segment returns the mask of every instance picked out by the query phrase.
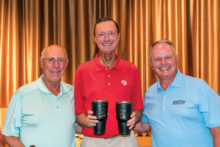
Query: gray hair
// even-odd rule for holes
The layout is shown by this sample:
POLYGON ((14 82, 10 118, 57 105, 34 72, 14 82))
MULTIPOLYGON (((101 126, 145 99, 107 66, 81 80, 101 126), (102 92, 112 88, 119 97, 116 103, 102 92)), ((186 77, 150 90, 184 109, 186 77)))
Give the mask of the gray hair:
POLYGON ((57 47, 62 48, 63 49, 65 54, 68 60, 68 53, 67 55, 66 49, 58 45, 50 45, 47 47, 43 48, 42 52, 41 53, 41 58, 40 56, 41 59, 44 58, 46 51, 48 48, 57 47))
POLYGON ((176 58, 177 56, 174 45, 173 44, 170 40, 159 40, 155 42, 151 45, 150 50, 150 58, 149 58, 151 61, 151 56, 152 48, 158 44, 161 43, 165 43, 169 45, 172 49, 172 50, 176 58))

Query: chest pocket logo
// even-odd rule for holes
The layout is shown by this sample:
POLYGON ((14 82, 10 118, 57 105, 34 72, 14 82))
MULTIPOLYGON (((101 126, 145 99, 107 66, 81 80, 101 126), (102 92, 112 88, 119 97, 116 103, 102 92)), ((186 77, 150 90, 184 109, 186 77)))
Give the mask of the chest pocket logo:
POLYGON ((185 100, 174 100, 173 103, 173 105, 180 105, 185 103, 185 100))
POLYGON ((121 81, 122 85, 126 86, 127 84, 128 83, 124 80, 121 81))

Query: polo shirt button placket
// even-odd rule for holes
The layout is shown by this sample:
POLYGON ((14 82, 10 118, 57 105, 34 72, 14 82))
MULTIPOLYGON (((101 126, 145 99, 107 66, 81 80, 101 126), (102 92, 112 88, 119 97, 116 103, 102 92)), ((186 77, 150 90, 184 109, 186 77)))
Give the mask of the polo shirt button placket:
POLYGON ((162 106, 163 110, 166 110, 166 102, 165 98, 166 100, 166 95, 164 93, 163 98, 163 108, 162 106))
POLYGON ((107 72, 107 82, 108 80, 107 85, 110 86, 111 86, 110 79, 109 78, 111 77, 109 73, 110 72, 107 66, 105 69, 107 72))
POLYGON ((59 106, 59 102, 60 101, 56 100, 56 109, 57 109, 61 108, 59 106))

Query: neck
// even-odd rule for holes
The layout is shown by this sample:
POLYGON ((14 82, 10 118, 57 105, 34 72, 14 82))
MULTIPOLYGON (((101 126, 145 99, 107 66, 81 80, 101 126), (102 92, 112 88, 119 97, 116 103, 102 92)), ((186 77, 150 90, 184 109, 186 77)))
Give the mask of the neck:
POLYGON ((60 90, 60 81, 58 82, 49 82, 44 78, 42 79, 44 83, 50 92, 57 96, 59 94, 60 90))
POLYGON ((175 78, 177 73, 177 70, 175 74, 173 74, 173 76, 166 79, 164 79, 160 78, 160 83, 161 87, 165 90, 171 85, 175 78))
POLYGON ((172 83, 172 81, 160 81, 161 88, 162 87, 165 91, 172 83))
POLYGON ((116 59, 116 54, 114 53, 110 54, 106 54, 102 53, 99 57, 100 58, 98 58, 100 62, 102 65, 110 67, 110 68, 113 67, 114 63, 115 65, 116 59))

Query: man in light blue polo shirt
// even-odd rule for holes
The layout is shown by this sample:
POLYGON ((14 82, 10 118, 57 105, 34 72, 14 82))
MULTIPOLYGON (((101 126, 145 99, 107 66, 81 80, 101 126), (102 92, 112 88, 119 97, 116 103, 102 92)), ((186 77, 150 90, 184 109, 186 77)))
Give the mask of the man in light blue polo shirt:
POLYGON ((41 54, 40 63, 43 73, 39 79, 20 88, 13 95, 8 108, 2 132, 7 143, 12 147, 28 147, 32 145, 36 147, 75 147, 75 133, 74 124, 75 120, 74 101, 74 91, 73 86, 61 82, 61 78, 66 69, 68 62, 68 57, 65 49, 57 45, 51 45, 44 49, 41 54))
POLYGON ((153 44, 150 51, 150 63, 153 70, 155 71, 159 78, 158 82, 152 85, 147 91, 145 97, 144 110, 142 120, 138 123, 134 129, 140 132, 144 132, 151 129, 152 137, 152 147, 213 147, 220 147, 220 99, 219 95, 206 84, 203 80, 184 75, 177 69, 177 58, 173 44, 167 40, 160 40, 153 44))

